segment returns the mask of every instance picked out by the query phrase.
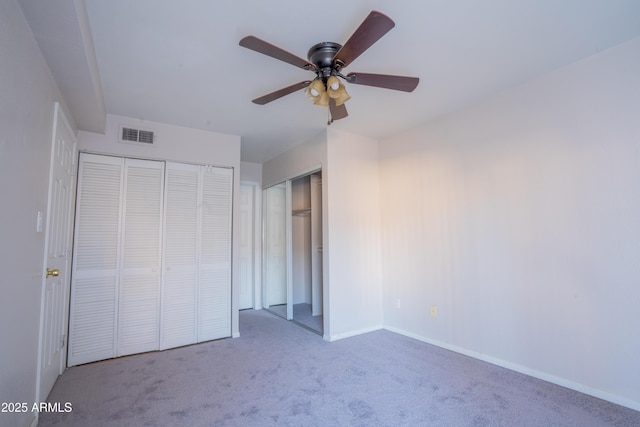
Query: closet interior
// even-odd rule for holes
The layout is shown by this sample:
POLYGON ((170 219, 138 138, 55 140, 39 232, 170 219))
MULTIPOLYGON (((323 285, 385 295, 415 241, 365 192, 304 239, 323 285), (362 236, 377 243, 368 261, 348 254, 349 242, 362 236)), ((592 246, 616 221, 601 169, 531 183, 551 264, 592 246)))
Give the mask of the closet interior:
POLYGON ((322 276, 323 264, 322 231, 322 187, 321 172, 317 171, 273 186, 264 190, 264 281, 264 307, 271 312, 296 323, 319 334, 323 334, 323 280, 322 276))
POLYGON ((292 219, 292 250, 293 320, 315 331, 322 332, 323 311, 322 290, 322 260, 321 181, 320 174, 316 173, 292 180, 291 187, 292 219))

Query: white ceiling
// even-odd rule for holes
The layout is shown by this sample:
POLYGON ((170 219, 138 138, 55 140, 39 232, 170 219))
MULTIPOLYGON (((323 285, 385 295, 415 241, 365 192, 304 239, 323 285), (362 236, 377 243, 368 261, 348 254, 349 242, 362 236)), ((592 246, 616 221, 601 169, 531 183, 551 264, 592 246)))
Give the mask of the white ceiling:
POLYGON ((344 43, 371 10, 379 10, 392 18, 397 25, 344 71, 420 76, 420 84, 412 94, 364 86, 348 85, 352 99, 346 103, 350 116, 331 125, 339 129, 380 139, 479 101, 501 91, 640 35, 640 0, 405 0, 401 1, 215 0, 160 1, 156 0, 19 0, 45 57, 81 129, 98 131, 107 113, 238 135, 242 137, 242 161, 262 162, 317 134, 326 126, 327 108, 313 106, 301 90, 262 107, 249 101, 287 85, 312 78, 314 74, 238 46, 239 39, 247 35, 256 36, 306 59, 308 48, 321 41, 344 43))

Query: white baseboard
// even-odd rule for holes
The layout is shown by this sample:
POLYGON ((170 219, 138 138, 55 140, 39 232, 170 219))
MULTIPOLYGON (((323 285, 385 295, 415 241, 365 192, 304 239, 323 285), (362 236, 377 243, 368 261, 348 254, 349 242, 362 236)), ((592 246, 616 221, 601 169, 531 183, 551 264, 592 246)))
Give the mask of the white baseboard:
POLYGON ((351 331, 338 334, 332 334, 328 336, 328 341, 334 341, 359 335, 365 333, 372 332, 378 330, 383 329, 383 325, 376 326, 367 328, 359 330, 351 331))
POLYGON ((431 339, 392 327, 384 327, 384 329, 433 345, 505 368, 517 372, 552 383, 564 387, 632 409, 640 412, 640 402, 635 401, 597 389, 560 377, 536 370, 517 364, 493 357, 477 352, 436 340, 431 339))

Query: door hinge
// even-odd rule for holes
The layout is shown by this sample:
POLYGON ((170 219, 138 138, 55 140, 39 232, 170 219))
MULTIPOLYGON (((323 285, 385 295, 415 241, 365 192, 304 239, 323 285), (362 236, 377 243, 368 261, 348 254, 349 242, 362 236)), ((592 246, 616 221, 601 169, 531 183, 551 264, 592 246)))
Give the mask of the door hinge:
POLYGON ((66 334, 62 334, 61 337, 60 345, 60 349, 64 348, 65 346, 66 334))

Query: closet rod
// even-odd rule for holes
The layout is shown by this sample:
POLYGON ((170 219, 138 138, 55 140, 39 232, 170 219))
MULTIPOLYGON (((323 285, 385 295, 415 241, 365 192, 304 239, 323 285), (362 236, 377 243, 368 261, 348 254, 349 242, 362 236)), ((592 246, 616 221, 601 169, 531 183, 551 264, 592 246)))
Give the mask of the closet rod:
POLYGON ((311 212, 311 208, 304 208, 302 209, 296 209, 292 210, 292 215, 299 216, 305 215, 309 215, 311 212))

